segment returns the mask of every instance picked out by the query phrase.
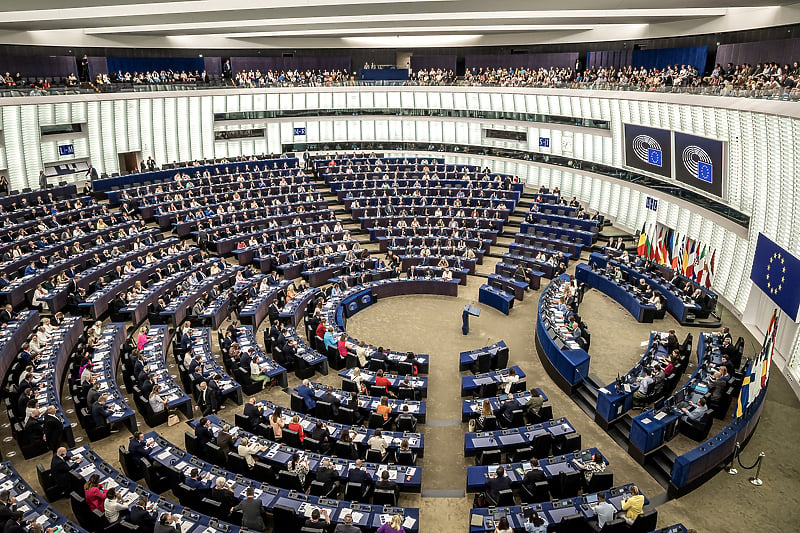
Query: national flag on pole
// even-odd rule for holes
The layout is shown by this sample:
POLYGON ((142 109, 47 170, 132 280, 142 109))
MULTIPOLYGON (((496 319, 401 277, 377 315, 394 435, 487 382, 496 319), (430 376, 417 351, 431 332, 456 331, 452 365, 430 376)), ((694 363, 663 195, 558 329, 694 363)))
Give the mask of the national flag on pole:
POLYGON ((645 256, 647 249, 647 235, 645 229, 645 225, 643 224, 642 230, 640 233, 638 242, 637 247, 637 254, 640 256, 645 256))
POLYGON ((715 260, 716 250, 714 250, 712 254, 707 275, 705 279, 705 285, 707 288, 711 288, 713 282, 713 278, 715 273, 715 260))
POLYGON ((669 266, 671 265, 671 258, 674 244, 675 236, 674 231, 670 229, 668 233, 665 245, 666 247, 665 260, 665 264, 669 266))
POLYGON ((649 232, 652 227, 652 224, 648 229, 648 230, 646 234, 646 257, 650 260, 653 256, 653 245, 651 237, 650 239, 650 234, 649 232))
POLYGON ((685 236, 681 237, 680 243, 676 235, 674 242, 674 247, 672 251, 671 262, 671 267, 676 273, 679 269, 682 257, 683 245, 684 239, 685 241, 685 236))
POLYGON ((695 282, 700 283, 701 278, 703 271, 705 267, 705 262, 706 246, 704 243, 702 250, 699 254, 695 262, 695 282))
POLYGON ((736 413, 737 418, 742 416, 746 413, 747 409, 757 398, 762 389, 766 387, 768 383, 770 367, 773 355, 778 322, 777 309, 775 309, 766 333, 762 349, 757 358, 751 362, 745 371, 745 376, 740 391, 736 413))
POLYGON ((686 267, 685 276, 688 278, 693 279, 694 273, 694 266, 696 258, 696 251, 695 244, 693 241, 689 253, 686 267))
POLYGON ((658 236, 655 245, 654 258, 657 263, 661 263, 661 251, 663 243, 663 228, 658 228, 658 236))
POLYGON ((692 240, 687 238, 684 246, 683 251, 681 263, 681 273, 685 276, 688 265, 690 249, 692 240))

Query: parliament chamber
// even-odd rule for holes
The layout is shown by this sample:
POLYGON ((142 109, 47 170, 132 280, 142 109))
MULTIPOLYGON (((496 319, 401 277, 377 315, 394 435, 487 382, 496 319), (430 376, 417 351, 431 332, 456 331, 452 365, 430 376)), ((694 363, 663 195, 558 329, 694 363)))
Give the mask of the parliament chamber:
POLYGON ((125 1, 106 7, 78 0, 33 11, 3 7, 10 30, 0 35, 0 108, 0 371, 7 420, 0 421, 0 532, 305 533, 704 532, 796 529, 800 497, 794 441, 800 433, 800 377, 798 196, 800 67, 800 18, 788 3, 736 2, 625 9, 610 2, 525 12, 506 0, 495 6, 419 8, 351 2, 289 7, 125 1), (393 19, 443 40, 431 46, 377 37, 393 19), (562 42, 535 29, 506 27, 513 17, 566 33, 562 42), (470 19, 487 33, 461 41, 470 19), (333 28, 293 26, 316 17, 333 28), (591 26, 558 26, 554 16, 591 26), (684 28, 706 17, 707 31, 684 28), (347 26, 363 16, 366 27, 347 26))

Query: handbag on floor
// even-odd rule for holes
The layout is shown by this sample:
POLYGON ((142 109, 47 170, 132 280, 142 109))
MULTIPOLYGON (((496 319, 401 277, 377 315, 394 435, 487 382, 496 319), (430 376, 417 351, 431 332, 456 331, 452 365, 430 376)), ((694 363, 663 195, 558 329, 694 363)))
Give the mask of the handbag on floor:
POLYGON ((172 413, 168 416, 167 424, 171 427, 176 425, 181 421, 176 413, 172 413))

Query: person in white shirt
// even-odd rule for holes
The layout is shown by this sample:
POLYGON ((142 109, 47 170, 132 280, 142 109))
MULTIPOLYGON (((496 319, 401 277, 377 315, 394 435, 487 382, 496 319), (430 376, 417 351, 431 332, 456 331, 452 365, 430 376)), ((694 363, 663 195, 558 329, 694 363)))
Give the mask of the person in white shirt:
POLYGON ((442 274, 442 276, 443 280, 448 281, 452 280, 453 279, 453 275, 449 268, 445 268, 442 274))
POLYGON ((516 373, 515 368, 510 368, 507 375, 503 377, 503 382, 505 383, 504 388, 504 392, 509 395, 513 383, 519 381, 519 377, 516 373))
POLYGON ((386 455, 388 447, 386 440, 382 437, 382 433, 380 429, 376 429, 373 435, 367 442, 370 449, 380 451, 382 457, 386 455))
POLYGON ((254 467, 255 463, 254 455, 260 450, 260 446, 255 442, 251 444, 247 437, 243 437, 240 442, 237 448, 237 452, 240 456, 244 457, 247 464, 250 468, 254 467))
POLYGON ((116 493, 115 488, 109 488, 106 494, 106 498, 104 504, 104 513, 107 520, 111 523, 117 522, 120 518, 121 511, 126 511, 129 509, 129 505, 125 503, 120 495, 116 493))

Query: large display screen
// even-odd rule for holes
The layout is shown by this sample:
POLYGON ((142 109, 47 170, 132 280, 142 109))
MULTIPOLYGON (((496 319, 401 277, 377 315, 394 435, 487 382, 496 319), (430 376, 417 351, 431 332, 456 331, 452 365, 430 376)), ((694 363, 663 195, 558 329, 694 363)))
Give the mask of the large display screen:
POLYGON ((721 141, 678 132, 674 132, 675 166, 675 177, 678 181, 719 197, 724 197, 724 143, 721 141))
POLYGON ((626 166, 665 177, 672 178, 672 157, 671 134, 669 130, 628 124, 624 124, 625 154, 625 162, 626 166))

